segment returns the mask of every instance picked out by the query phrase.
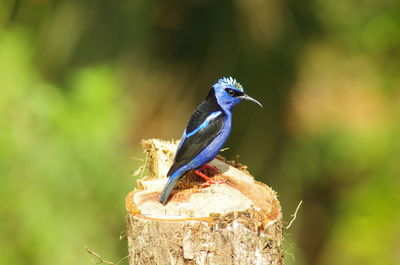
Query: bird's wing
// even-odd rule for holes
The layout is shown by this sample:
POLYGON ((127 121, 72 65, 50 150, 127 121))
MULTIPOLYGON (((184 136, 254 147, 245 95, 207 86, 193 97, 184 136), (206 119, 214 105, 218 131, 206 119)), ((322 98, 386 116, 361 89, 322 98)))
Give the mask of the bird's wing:
POLYGON ((190 132, 185 132, 178 147, 175 157, 174 162, 169 171, 168 176, 172 175, 174 172, 192 160, 207 146, 218 136, 222 129, 224 124, 224 115, 222 111, 217 111, 212 113, 196 128, 190 132))

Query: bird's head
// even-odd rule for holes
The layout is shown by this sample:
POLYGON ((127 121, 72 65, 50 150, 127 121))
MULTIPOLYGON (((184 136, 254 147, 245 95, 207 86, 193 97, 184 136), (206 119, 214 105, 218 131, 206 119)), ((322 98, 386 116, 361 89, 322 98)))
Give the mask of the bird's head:
POLYGON ((216 98, 220 106, 225 109, 231 109, 242 100, 250 101, 255 103, 262 107, 261 103, 256 100, 245 94, 243 88, 241 84, 231 77, 227 78, 225 77, 218 80, 213 86, 215 93, 216 98))

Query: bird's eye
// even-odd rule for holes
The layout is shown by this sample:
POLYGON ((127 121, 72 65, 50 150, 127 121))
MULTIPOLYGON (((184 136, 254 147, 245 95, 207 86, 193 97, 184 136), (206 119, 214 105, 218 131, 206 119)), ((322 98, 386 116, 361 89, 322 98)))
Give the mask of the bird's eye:
POLYGON ((236 96, 235 95, 235 91, 231 89, 227 89, 228 94, 232 97, 236 96))

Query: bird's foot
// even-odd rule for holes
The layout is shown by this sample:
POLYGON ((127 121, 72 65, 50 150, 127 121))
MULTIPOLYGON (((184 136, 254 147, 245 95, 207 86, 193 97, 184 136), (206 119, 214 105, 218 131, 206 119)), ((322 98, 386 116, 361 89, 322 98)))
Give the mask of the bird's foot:
POLYGON ((213 184, 221 184, 225 183, 225 180, 213 180, 209 177, 200 171, 198 170, 194 170, 195 173, 199 176, 206 180, 207 181, 200 186, 203 188, 207 187, 213 184))
POLYGON ((205 188, 208 187, 213 184, 223 184, 227 181, 225 180, 210 180, 212 181, 208 181, 202 184, 201 183, 201 188, 205 188))

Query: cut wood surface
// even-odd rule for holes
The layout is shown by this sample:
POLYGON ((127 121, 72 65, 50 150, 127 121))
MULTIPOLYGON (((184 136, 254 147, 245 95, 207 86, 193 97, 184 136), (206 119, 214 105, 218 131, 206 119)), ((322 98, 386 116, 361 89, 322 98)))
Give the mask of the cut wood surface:
POLYGON ((225 179, 225 184, 215 184, 205 188, 200 187, 205 181, 190 171, 177 185, 166 205, 159 203, 160 194, 167 180, 166 175, 171 165, 176 147, 176 143, 157 140, 153 139, 142 142, 147 158, 150 175, 137 180, 137 188, 126 196, 128 246, 131 265, 135 264, 283 264, 282 233, 283 229, 280 205, 275 192, 265 184, 258 182, 246 171, 246 167, 238 163, 226 161, 223 157, 219 156, 208 164, 218 168, 217 174, 211 170, 206 171, 207 175, 217 179, 225 179))

